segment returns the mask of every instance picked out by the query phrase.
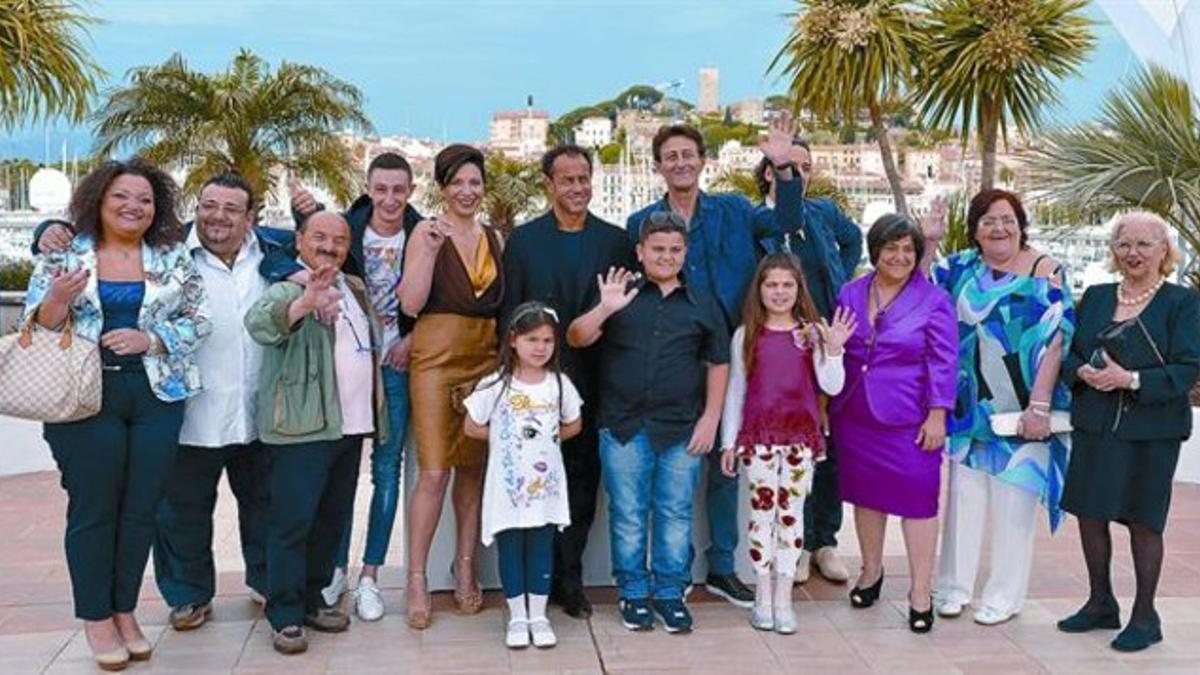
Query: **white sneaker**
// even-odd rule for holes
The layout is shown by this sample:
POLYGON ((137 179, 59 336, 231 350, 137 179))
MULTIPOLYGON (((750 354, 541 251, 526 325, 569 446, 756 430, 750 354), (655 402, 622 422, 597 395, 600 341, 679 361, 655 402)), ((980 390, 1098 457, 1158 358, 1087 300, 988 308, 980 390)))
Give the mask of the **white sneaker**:
POLYGON ((813 556, 813 561, 819 573, 826 579, 835 583, 843 583, 849 580, 849 572, 838 556, 835 548, 830 546, 817 549, 813 556))
POLYGON ((794 581, 797 584, 803 584, 809 579, 811 571, 811 553, 807 550, 803 550, 799 557, 795 574, 794 581))
POLYGON ((348 581, 345 568, 339 567, 335 567, 332 577, 329 583, 321 592, 326 605, 331 607, 335 605, 343 594, 347 591, 348 585, 348 581))
POLYGON ((774 624, 773 608, 771 606, 763 607, 755 606, 751 611, 750 623, 752 627, 758 630, 769 631, 773 630, 774 624))
POLYGON ((512 619, 508 623, 505 641, 506 646, 511 649, 522 649, 530 646, 530 627, 529 622, 525 619, 512 619))
POLYGON ((1001 624, 1008 621, 1016 616, 1018 612, 1005 612, 997 609, 991 606, 984 606, 976 611, 973 617, 974 621, 979 624, 988 626, 1001 624))
POLYGON ((773 628, 776 633, 784 635, 789 635, 797 633, 797 618, 793 608, 790 604, 785 607, 774 607, 774 617, 773 628))
POLYGON ((937 599, 935 602, 935 608, 938 615, 947 618, 952 618, 960 616, 962 614, 967 603, 957 601, 950 599, 937 599))
POLYGON ((528 624, 529 632, 532 636, 533 645, 539 648, 547 648, 555 646, 557 642, 556 636, 547 618, 543 617, 530 620, 528 624))
POLYGON ((382 618, 385 612, 383 599, 375 580, 369 577, 361 577, 354 593, 356 614, 364 621, 376 621, 382 618))

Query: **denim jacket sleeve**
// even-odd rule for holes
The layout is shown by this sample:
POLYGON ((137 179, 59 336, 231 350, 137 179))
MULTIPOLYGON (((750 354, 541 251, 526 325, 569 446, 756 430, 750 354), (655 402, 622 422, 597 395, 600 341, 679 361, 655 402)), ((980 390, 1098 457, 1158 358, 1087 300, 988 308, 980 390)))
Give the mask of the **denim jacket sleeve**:
POLYGON ((753 215, 755 241, 759 241, 769 238, 780 237, 786 234, 805 228, 804 201, 801 188, 802 183, 799 179, 783 180, 776 173, 777 189, 777 201, 775 209, 755 209, 753 215))
POLYGON ((863 260, 863 234, 859 226, 844 214, 840 209, 835 207, 831 225, 832 233, 837 244, 838 252, 843 271, 846 279, 853 278, 856 270, 863 260))
POLYGON ((259 266, 259 272, 261 276, 271 283, 282 281, 304 268, 296 261, 298 253, 293 237, 284 238, 275 236, 278 231, 267 228, 262 228, 263 235, 274 245, 265 254, 259 266))

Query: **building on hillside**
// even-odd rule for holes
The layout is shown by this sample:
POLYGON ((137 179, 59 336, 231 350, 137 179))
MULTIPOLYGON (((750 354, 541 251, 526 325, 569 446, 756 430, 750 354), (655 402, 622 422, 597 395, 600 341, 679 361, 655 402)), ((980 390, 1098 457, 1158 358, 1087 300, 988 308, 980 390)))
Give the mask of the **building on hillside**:
POLYGON ((749 98, 732 103, 729 107, 731 116, 735 121, 745 124, 761 125, 765 123, 765 116, 766 110, 764 100, 755 98, 749 98))
POLYGON ((634 158, 650 157, 653 137, 657 132, 668 121, 646 111, 634 110, 622 110, 617 113, 617 131, 624 131, 626 151, 634 158))
POLYGON ((719 95, 719 72, 717 68, 706 67, 699 70, 699 90, 697 111, 702 114, 707 114, 720 112, 719 95))
POLYGON ((757 146, 746 146, 735 140, 728 140, 715 153, 714 161, 708 163, 716 165, 720 173, 730 170, 737 171, 754 171, 764 155, 757 146))
POLYGON ((544 111, 530 108, 522 111, 503 111, 494 113, 490 122, 488 150, 499 152, 514 159, 531 160, 541 156, 547 149, 546 141, 549 128, 549 115, 544 111))
POLYGON ((608 117, 600 116, 585 117, 574 129, 574 140, 576 144, 586 148, 597 148, 611 143, 613 139, 613 123, 608 117))
POLYGON ((594 169, 592 181, 593 189, 593 196, 589 209, 601 218, 622 226, 630 214, 655 200, 660 198, 665 191, 665 185, 661 177, 654 169, 648 158, 630 162, 626 159, 618 164, 597 164, 594 169))

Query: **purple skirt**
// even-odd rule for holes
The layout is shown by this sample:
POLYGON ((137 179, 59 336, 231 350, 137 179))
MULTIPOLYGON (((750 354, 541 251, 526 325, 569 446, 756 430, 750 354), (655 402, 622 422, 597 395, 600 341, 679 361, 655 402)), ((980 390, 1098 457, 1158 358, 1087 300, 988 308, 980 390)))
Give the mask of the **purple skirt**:
POLYGON ((865 389, 859 386, 831 419, 831 429, 836 450, 839 493, 842 501, 905 518, 923 519, 937 516, 943 451, 925 451, 915 442, 921 425, 899 427, 881 424, 873 416, 865 398, 865 389))

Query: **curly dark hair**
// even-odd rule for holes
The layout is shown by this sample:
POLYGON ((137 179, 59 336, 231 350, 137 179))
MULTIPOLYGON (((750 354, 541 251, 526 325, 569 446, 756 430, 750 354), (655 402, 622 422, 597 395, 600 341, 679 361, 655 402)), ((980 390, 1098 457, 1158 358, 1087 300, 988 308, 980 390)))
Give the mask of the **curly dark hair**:
POLYGON ((154 197, 154 217, 143 238, 146 243, 155 247, 167 247, 183 242, 185 238, 185 229, 176 211, 179 190, 177 185, 170 175, 140 157, 134 157, 126 161, 111 160, 105 162, 82 179, 73 193, 69 210, 76 234, 89 234, 98 242, 103 234, 100 219, 101 205, 105 194, 115 179, 123 175, 135 175, 146 179, 150 184, 154 197))

